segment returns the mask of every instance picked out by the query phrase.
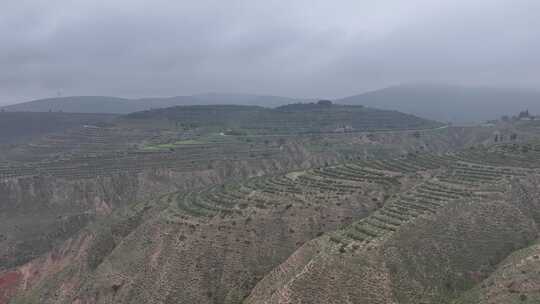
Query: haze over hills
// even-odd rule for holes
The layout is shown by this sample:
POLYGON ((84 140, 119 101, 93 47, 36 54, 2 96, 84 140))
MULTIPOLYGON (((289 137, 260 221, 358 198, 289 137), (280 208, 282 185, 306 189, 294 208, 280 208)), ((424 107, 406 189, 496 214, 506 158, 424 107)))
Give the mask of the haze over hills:
POLYGON ((455 123, 470 123, 496 119, 503 115, 507 115, 527 109, 534 113, 540 113, 540 91, 529 89, 513 89, 481 87, 470 87, 451 85, 419 84, 417 85, 404 85, 389 87, 378 90, 336 100, 337 103, 371 106, 386 109, 390 109, 412 114, 423 117, 440 121, 447 121, 455 123))
POLYGON ((189 96, 161 97, 153 97, 136 99, 132 99, 104 96, 75 96, 41 99, 2 107, 7 111, 13 112, 18 111, 38 112, 59 111, 75 113, 105 113, 124 114, 156 108, 163 108, 181 105, 200 105, 223 104, 254 105, 272 107, 292 103, 308 101, 308 100, 285 97, 264 95, 217 93, 208 93, 189 96))
MULTIPOLYGON (((499 118, 503 115, 508 115, 527 109, 534 113, 540 113, 540 91, 529 89, 513 89, 481 87, 468 87, 452 85, 416 84, 389 87, 335 100, 338 104, 362 105, 384 109, 399 111, 438 121, 457 123, 476 123, 499 118)), ((317 99, 302 99, 279 96, 244 94, 233 94, 210 93, 188 96, 164 97, 134 99, 100 96, 77 96, 43 99, 7 106, 3 108, 8 111, 20 111, 39 112, 58 111, 80 113, 109 113, 122 114, 158 108, 162 108, 181 105, 217 105, 221 104, 252 105, 268 107, 275 107, 288 104, 313 101, 317 99)))
POLYGON ((54 1, 4 1, 0 15, 0 274, 0 304, 360 304, 540 304, 540 59, 540 0, 339 1, 339 6, 329 1, 158 1, 98 0, 54 1))

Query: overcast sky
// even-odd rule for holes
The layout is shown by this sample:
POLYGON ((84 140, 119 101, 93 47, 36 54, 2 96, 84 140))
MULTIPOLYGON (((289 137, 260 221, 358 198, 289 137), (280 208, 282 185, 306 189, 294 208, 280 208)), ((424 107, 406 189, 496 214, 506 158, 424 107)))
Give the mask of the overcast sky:
POLYGON ((540 0, 368 0, 333 1, 303 0, 299 1, 217 0, 2 0, 0 15, 0 105, 56 95, 109 95, 129 97, 185 95, 206 92, 242 92, 307 97, 332 97, 349 95, 393 84, 428 81, 476 85, 515 86, 538 88, 540 84, 540 0))

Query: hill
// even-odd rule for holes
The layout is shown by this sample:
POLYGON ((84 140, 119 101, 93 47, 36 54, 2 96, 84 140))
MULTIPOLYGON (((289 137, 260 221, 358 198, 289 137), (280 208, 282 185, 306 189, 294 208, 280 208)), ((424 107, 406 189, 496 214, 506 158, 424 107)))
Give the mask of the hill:
POLYGON ((133 112, 148 110, 154 108, 162 108, 180 105, 200 105, 223 104, 253 105, 271 107, 298 102, 305 100, 285 97, 262 95, 240 94, 225 94, 212 93, 187 96, 181 96, 161 98, 162 97, 155 97, 136 99, 131 99, 103 96, 76 96, 42 99, 2 107, 7 111, 42 112, 54 111, 55 112, 61 111, 75 113, 106 113, 125 114, 133 112))
MULTIPOLYGON (((482 122, 488 120, 496 119, 504 115, 516 114, 528 108, 533 114, 540 113, 540 91, 521 89, 513 89, 478 87, 469 87, 446 85, 421 84, 395 86, 334 100, 337 104, 361 105, 389 110, 394 110, 438 121, 445 121, 461 124, 482 122)), ((164 97, 155 97, 132 99, 103 96, 76 96, 42 99, 2 107, 7 111, 44 112, 52 111, 56 112, 60 111, 75 113, 108 113, 123 114, 160 108, 189 105, 241 105, 271 107, 310 102, 315 100, 266 95, 209 93, 186 96, 164 97)))
POLYGON ((243 134, 290 134, 313 133, 340 133, 360 131, 378 131, 404 129, 421 129, 439 127, 440 123, 423 119, 415 116, 394 111, 382 110, 360 106, 338 105, 332 104, 324 105, 312 103, 297 103, 279 107, 272 109, 255 106, 223 105, 203 106, 181 106, 157 109, 128 114, 126 118, 132 120, 167 120, 173 122, 177 125, 195 127, 203 126, 217 128, 243 134))
POLYGON ((135 104, 131 105, 128 99, 104 96, 74 96, 70 97, 65 97, 42 99, 6 106, 2 108, 8 112, 61 112, 59 111, 70 113, 126 113, 135 108, 139 109, 135 104))
MULTIPOLYGON (((302 170, 295 167, 292 171, 234 181, 223 175, 215 186, 182 190, 128 205, 138 187, 156 185, 152 183, 138 185, 133 174, 97 180, 100 191, 123 190, 109 193, 111 199, 126 196, 115 213, 81 229, 91 219, 62 217, 60 240, 69 239, 48 253, 37 257, 30 262, 3 275, 6 298, 12 298, 12 303, 171 303, 314 303, 451 303, 489 277, 497 274, 497 265, 516 250, 527 246, 538 237, 537 214, 526 211, 538 209, 538 201, 529 202, 522 197, 538 194, 530 185, 536 184, 537 174, 527 168, 540 166, 539 152, 510 152, 498 147, 494 149, 470 149, 450 154, 416 153, 396 158, 359 160, 302 170), (509 158, 515 166, 507 167, 509 158)), ((239 163, 232 169, 249 171, 254 170, 239 163)), ((18 260, 7 260, 4 265, 18 265, 22 261, 18 260)), ((24 207, 36 209, 38 201, 24 207)), ((8 236, 21 233, 14 227, 8 236)), ((30 247, 15 244, 18 251, 30 247)), ((95 195, 107 195, 100 192, 89 192, 95 195)), ((154 180, 165 179, 168 173, 154 180)), ((6 210, 18 210, 7 205, 6 210)))
POLYGON ((540 291, 537 284, 540 280, 540 245, 537 241, 535 245, 516 251, 503 261, 491 275, 480 284, 468 292, 457 301, 456 304, 482 304, 486 303, 495 304, 520 303, 540 303, 540 291))
MULTIPOLYGON (((202 304, 279 303, 415 303, 437 304, 504 303, 537 303, 538 252, 540 213, 539 191, 540 147, 537 121, 514 121, 467 127, 448 126, 399 112, 320 101, 316 103, 294 103, 273 109, 239 105, 179 106, 115 116, 106 123, 72 128, 0 151, 0 242, 0 303, 88 304, 115 303, 198 303, 202 304)), ((6 129, 42 116, 103 116, 99 114, 37 113, 6 113, 0 114, 17 118, 6 129)))
POLYGON ((114 115, 108 114, 98 114, 56 113, 37 113, 15 112, 0 112, 0 144, 6 144, 22 142, 36 138, 49 133, 66 131, 68 129, 78 127, 82 127, 85 125, 93 125, 109 121, 113 119, 114 115))
POLYGON ((518 114, 521 110, 528 109, 534 113, 540 113, 540 91, 520 89, 512 89, 477 87, 468 87, 445 85, 402 85, 382 89, 336 100, 337 103, 362 105, 395 110, 439 121, 447 121, 455 123, 470 123, 496 119, 504 115, 518 114))

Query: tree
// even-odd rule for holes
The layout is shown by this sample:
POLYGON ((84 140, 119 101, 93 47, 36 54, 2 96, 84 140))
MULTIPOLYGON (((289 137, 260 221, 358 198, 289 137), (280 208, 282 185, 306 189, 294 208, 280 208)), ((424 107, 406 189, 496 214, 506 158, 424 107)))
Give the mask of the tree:
POLYGON ((323 106, 331 106, 333 104, 332 101, 328 100, 319 100, 317 103, 318 105, 323 106))
POLYGON ((518 116, 519 119, 526 118, 530 118, 530 115, 528 110, 524 110, 526 111, 521 111, 518 116))

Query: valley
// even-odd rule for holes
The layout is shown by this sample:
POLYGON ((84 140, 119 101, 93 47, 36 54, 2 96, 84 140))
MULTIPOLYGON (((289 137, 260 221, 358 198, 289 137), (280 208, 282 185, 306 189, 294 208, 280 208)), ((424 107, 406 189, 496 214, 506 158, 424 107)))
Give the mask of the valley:
MULTIPOLYGON (((540 144, 534 124, 501 122, 487 126, 456 127, 397 112, 356 106, 311 103, 289 105, 272 109, 249 106, 187 106, 151 110, 79 123, 66 129, 37 134, 21 143, 1 146, 0 183, 0 303, 418 303, 473 303, 482 299, 488 303, 501 303, 514 298, 526 303, 536 298, 535 290, 517 282, 509 294, 498 294, 492 282, 500 282, 499 275, 520 258, 534 263, 539 219, 536 183, 540 167, 540 144)), ((516 282, 535 279, 534 272, 514 273, 516 282)))
POLYGON ((0 28, 0 304, 540 304, 540 0, 458 1, 454 0, 368 1, 141 1, 109 0, 47 1, 2 1, 0 28))

